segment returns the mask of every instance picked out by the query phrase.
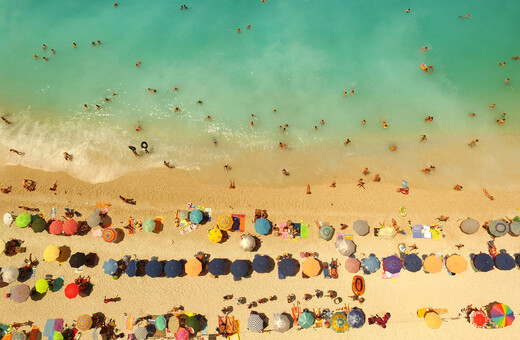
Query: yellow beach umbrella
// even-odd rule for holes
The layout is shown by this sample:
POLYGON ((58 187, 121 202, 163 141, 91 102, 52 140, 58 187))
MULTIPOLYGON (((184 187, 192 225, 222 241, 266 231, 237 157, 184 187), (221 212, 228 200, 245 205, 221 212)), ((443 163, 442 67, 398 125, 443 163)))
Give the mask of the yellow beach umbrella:
POLYGON ((222 232, 220 229, 216 228, 213 228, 208 231, 208 236, 209 240, 213 243, 218 243, 222 240, 223 236, 222 232))
POLYGON ((60 255, 60 251, 58 247, 54 245, 49 245, 44 251, 43 258, 44 256, 44 261, 51 262, 56 260, 59 256, 60 255))
POLYGON ((227 230, 231 229, 233 222, 232 216, 225 214, 218 217, 217 224, 220 229, 227 230))
POLYGON ((49 285, 47 280, 43 279, 39 279, 36 283, 35 286, 36 291, 41 294, 46 293, 49 288, 49 285))
POLYGON ((439 315, 435 312, 430 312, 426 314, 424 318, 427 326, 432 329, 437 329, 441 327, 442 321, 439 315))

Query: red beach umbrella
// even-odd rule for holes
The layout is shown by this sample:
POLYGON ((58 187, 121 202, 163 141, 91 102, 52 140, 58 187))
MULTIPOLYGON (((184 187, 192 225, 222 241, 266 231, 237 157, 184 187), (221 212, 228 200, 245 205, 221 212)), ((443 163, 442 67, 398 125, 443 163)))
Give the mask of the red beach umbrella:
POLYGON ((76 233, 78 229, 78 223, 73 219, 69 219, 65 221, 63 225, 63 232, 67 235, 72 235, 76 233))
POLYGON ((79 293, 79 286, 75 283, 69 283, 65 289, 65 296, 70 299, 76 298, 79 293))
POLYGON ((59 235, 63 232, 63 228, 64 222, 60 220, 56 220, 52 222, 49 228, 49 232, 54 235, 59 235))

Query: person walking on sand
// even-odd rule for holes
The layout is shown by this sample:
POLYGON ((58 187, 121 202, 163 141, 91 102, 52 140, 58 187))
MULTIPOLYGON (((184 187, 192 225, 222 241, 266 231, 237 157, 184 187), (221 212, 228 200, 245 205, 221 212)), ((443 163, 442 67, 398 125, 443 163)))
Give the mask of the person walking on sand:
POLYGON ((358 182, 357 186, 361 188, 365 189, 364 184, 365 186, 365 183, 362 178, 358 180, 358 182))
POLYGON ((4 117, 6 116, 4 115, 2 115, 1 118, 3 122, 7 125, 9 125, 12 123, 4 117))
POLYGON ((72 156, 66 152, 63 152, 63 153, 65 160, 70 161, 72 161, 72 156))
POLYGON ((330 185, 331 188, 336 188, 336 181, 334 180, 333 179, 330 185))
POLYGON ((230 189, 235 189, 235 185, 234 181, 230 181, 229 188, 230 189))
POLYGON ((373 182, 380 182, 381 180, 379 173, 378 175, 377 173, 374 177, 373 182))
POLYGON ((368 168, 367 167, 365 168, 364 169, 362 172, 363 175, 367 175, 369 172, 368 168))
POLYGON ((128 146, 131 151, 133 152, 134 156, 139 157, 139 154, 137 152, 135 147, 133 146, 128 146))
POLYGON ((174 168, 174 166, 169 163, 171 162, 164 161, 163 164, 170 169, 174 168))

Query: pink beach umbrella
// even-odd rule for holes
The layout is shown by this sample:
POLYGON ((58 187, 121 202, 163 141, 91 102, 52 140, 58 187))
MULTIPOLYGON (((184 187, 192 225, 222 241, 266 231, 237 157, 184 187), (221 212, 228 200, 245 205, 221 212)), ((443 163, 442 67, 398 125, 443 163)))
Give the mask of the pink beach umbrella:
POLYGON ((63 231, 63 225, 64 225, 63 221, 59 220, 56 220, 52 222, 49 228, 49 232, 54 235, 60 235, 63 231))
POLYGON ((355 258, 348 258, 345 262, 345 266, 346 268, 349 273, 356 273, 359 271, 360 267, 360 262, 355 258))
POLYGON ((63 232, 67 235, 72 235, 76 233, 78 229, 78 223, 73 219, 67 219, 63 224, 63 232))

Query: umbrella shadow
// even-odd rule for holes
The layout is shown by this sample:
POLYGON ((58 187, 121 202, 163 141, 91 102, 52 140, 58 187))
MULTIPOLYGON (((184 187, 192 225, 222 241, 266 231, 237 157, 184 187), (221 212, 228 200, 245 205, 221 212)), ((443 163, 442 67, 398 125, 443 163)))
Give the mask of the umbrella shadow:
POLYGON ((269 262, 269 266, 266 273, 270 273, 271 272, 275 269, 276 265, 276 263, 274 259, 269 256, 267 256, 269 262))
POLYGON ((0 280, 0 288, 1 288, 5 287, 9 285, 10 284, 0 280))
POLYGON ((116 237, 114 241, 116 244, 121 242, 125 239, 125 235, 124 231, 120 228, 114 228, 116 232, 116 237))
POLYGON ((223 275, 229 275, 231 271, 230 269, 231 267, 232 261, 228 259, 224 259, 224 260, 226 264, 226 269, 223 275))
POLYGON ((269 325, 269 318, 263 313, 256 313, 259 315, 263 322, 263 325, 264 329, 268 327, 269 325))
POLYGON ((137 266, 136 277, 141 277, 146 276, 146 269, 145 271, 146 264, 150 261, 146 260, 140 260, 138 261, 137 262, 137 266))
POLYGON ((88 234, 89 233, 91 229, 87 222, 85 221, 81 221, 79 222, 78 223, 78 230, 76 234, 80 236, 84 236, 88 234))
POLYGON ((43 299, 46 295, 48 293, 40 293, 36 291, 35 287, 34 286, 31 290, 30 295, 31 300, 35 301, 39 301, 43 299))
POLYGON ((103 218, 101 226, 104 228, 109 227, 112 225, 112 219, 109 215, 105 215, 103 218))
POLYGON ((254 248, 250 251, 253 252, 258 252, 261 247, 262 241, 256 236, 252 235, 252 236, 255 240, 255 244, 254 248))
POLYGON ((284 312, 285 313, 281 313, 281 315, 283 315, 287 317, 289 321, 290 325, 289 329, 293 328, 295 320, 293 319, 292 315, 289 314, 284 312))
POLYGON ((243 260, 247 263, 248 269, 248 270, 245 276, 243 277, 246 278, 250 278, 254 270, 253 269, 252 262, 249 260, 243 260))

